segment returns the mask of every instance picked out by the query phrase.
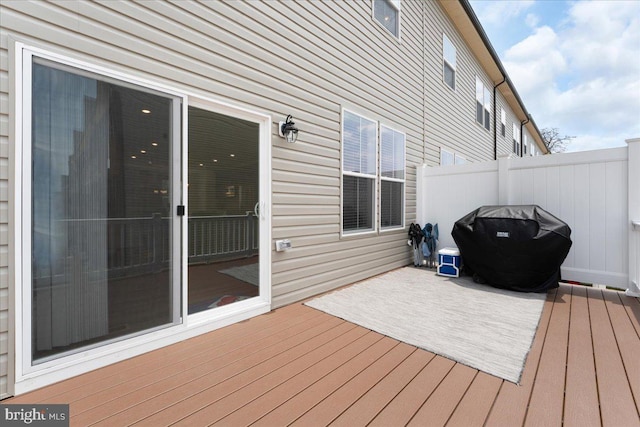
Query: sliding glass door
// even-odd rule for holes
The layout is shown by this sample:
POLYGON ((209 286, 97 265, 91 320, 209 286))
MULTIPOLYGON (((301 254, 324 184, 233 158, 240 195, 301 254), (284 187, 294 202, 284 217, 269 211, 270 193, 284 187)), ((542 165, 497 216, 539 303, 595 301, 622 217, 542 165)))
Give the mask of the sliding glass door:
POLYGON ((259 168, 260 127, 258 123, 195 107, 188 107, 188 262, 188 313, 192 314, 217 308, 258 296, 260 287, 259 238, 260 234, 259 205, 260 195, 259 168))
POLYGON ((31 249, 30 297, 31 361, 33 365, 125 337, 180 323, 179 245, 175 243, 179 223, 176 214, 180 135, 180 99, 131 84, 35 57, 31 65, 31 139, 30 162, 24 167, 30 175, 30 197, 27 202, 30 213, 30 241, 24 246, 31 249))
POLYGON ((67 367, 124 352, 129 348, 151 346, 168 337, 188 334, 192 325, 258 314, 270 308, 269 269, 270 220, 266 211, 270 205, 270 117, 182 95, 114 73, 44 53, 24 49, 21 71, 23 79, 21 145, 18 157, 22 159, 18 192, 20 242, 22 290, 16 294, 20 330, 21 368, 19 375, 55 371, 59 363, 67 367))

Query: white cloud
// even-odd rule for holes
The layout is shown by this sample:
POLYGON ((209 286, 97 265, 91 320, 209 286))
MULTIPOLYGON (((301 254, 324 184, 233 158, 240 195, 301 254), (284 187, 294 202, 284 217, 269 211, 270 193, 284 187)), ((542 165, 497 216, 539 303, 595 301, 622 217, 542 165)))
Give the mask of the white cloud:
POLYGON ((484 26, 499 26, 508 25, 511 18, 516 17, 534 5, 535 1, 533 0, 507 0, 499 1, 491 0, 485 1, 477 0, 473 2, 473 7, 476 14, 484 26))
POLYGON ((559 41, 555 32, 549 27, 544 26, 536 29, 532 35, 512 47, 506 52, 504 64, 519 93, 524 94, 539 94, 543 91, 547 92, 554 87, 556 77, 566 71, 567 66, 565 55, 557 48, 559 41))
MULTIPOLYGON (((540 128, 557 127, 562 134, 577 135, 569 145, 569 151, 624 145, 624 139, 640 136, 640 1, 583 1, 573 3, 561 25, 554 29, 548 26, 535 27, 530 35, 506 51, 504 65, 522 98, 540 128)), ((532 18, 527 20, 530 24, 535 22, 532 18)))
POLYGON ((525 19, 525 21, 526 25, 531 28, 535 28, 539 25, 540 19, 538 15, 532 13, 528 13, 525 19))

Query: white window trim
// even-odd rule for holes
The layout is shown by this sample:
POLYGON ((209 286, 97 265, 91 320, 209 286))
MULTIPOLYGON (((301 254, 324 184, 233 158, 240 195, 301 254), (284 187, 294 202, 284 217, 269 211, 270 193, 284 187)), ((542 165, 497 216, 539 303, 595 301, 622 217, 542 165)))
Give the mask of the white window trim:
POLYGON ((485 84, 482 80, 479 75, 476 74, 475 102, 478 102, 477 94, 478 90, 477 84, 480 83, 482 91, 482 108, 483 112, 482 117, 482 122, 477 121, 477 104, 474 103, 474 121, 486 131, 489 132, 491 131, 491 109, 486 108, 487 101, 485 99, 485 94, 489 93, 489 98, 488 103, 490 107, 492 103, 491 96, 490 92, 485 84), (488 125, 489 123, 489 128, 486 127, 485 120, 485 112, 489 112, 489 118, 488 125))
POLYGON ((372 20, 383 29, 386 34, 394 39, 399 42, 401 41, 402 27, 402 13, 401 0, 386 0, 392 8, 393 7, 397 12, 397 20, 398 34, 397 36, 394 34, 379 21, 375 16, 375 0, 371 0, 371 12, 372 20))
MULTIPOLYGON (((379 158, 379 178, 380 182, 384 181, 395 182, 399 182, 403 184, 401 221, 401 225, 398 225, 383 227, 381 223, 382 218, 380 214, 378 221, 381 232, 392 231, 405 228, 406 198, 406 151, 407 147, 406 140, 406 133, 398 130, 390 126, 380 124, 380 130, 378 133, 378 144, 380 153, 379 158), (382 130, 383 127, 397 133, 402 134, 404 138, 403 171, 404 179, 385 177, 382 176, 382 169, 381 165, 382 161, 382 144, 381 140, 382 130)), ((380 204, 382 197, 380 194, 380 204)), ((379 188, 381 189, 382 185, 380 184, 379 188)))
POLYGON ((341 134, 340 141, 341 152, 340 167, 340 229, 341 237, 348 237, 374 234, 378 232, 378 193, 379 189, 378 182, 378 177, 379 173, 376 169, 376 174, 367 174, 350 172, 344 170, 344 134, 343 130, 344 122, 344 116, 345 112, 351 113, 371 122, 376 123, 376 154, 375 165, 378 170, 379 158, 378 154, 379 150, 379 128, 377 120, 370 118, 354 109, 346 108, 342 108, 341 115, 340 130, 341 134), (351 176, 372 179, 374 184, 372 203, 372 229, 348 231, 344 231, 344 176, 351 176))
POLYGON ((455 164, 455 152, 449 150, 443 147, 440 147, 440 166, 446 166, 455 164), (443 163, 443 158, 445 154, 450 156, 452 160, 452 163, 443 163))
POLYGON ((449 43, 453 47, 456 58, 456 62, 457 64, 457 49, 449 37, 443 32, 442 43, 442 80, 446 87, 456 93, 457 69, 456 64, 451 64, 446 58, 445 51, 445 38, 449 43), (444 72, 444 67, 445 63, 450 66, 453 70, 453 88, 446 82, 444 72))
POLYGON ((501 106, 501 135, 504 137, 506 137, 506 112, 501 106), (504 129, 504 133, 503 134, 502 129, 504 129))
MULTIPOLYGON (((11 124, 14 130, 15 140, 10 153, 10 160, 15 178, 10 194, 13 206, 10 219, 13 235, 11 263, 14 267, 9 291, 13 293, 10 310, 9 329, 9 390, 17 395, 132 357, 268 312, 271 308, 270 278, 271 206, 271 116, 197 95, 172 87, 38 48, 14 40, 10 47, 10 57, 14 58, 13 97, 10 102, 14 119, 11 124), (261 282, 261 293, 263 284, 266 290, 261 297, 222 307, 209 316, 190 316, 183 313, 182 322, 162 329, 76 353, 32 366, 30 352, 24 346, 31 336, 31 325, 30 321, 31 309, 24 304, 31 299, 25 292, 25 272, 31 269, 30 243, 22 237, 30 225, 30 218, 22 215, 31 210, 31 169, 24 155, 30 155, 31 139, 30 114, 25 118, 25 112, 31 103, 31 86, 24 73, 31 75, 31 64, 34 56, 64 64, 92 73, 160 92, 181 99, 183 125, 181 131, 183 161, 181 165, 186 174, 188 137, 188 130, 186 124, 189 101, 194 98, 218 108, 230 115, 259 123, 260 130, 260 155, 269 163, 261 177, 260 192, 263 204, 266 238, 261 239, 261 253, 266 253, 265 270, 260 273, 268 278, 261 282)), ((186 268, 182 268, 182 292, 185 301, 188 289, 186 268)), ((182 196, 185 205, 188 197, 186 180, 182 180, 182 196)), ((188 233, 182 233, 182 243, 185 248, 188 233)), ((186 215, 181 218, 185 229, 187 219, 186 215)), ((186 260, 186 252, 181 257, 186 260)))
POLYGON ((516 156, 520 156, 521 154, 522 147, 521 146, 521 139, 520 130, 516 123, 512 123, 512 153, 518 155, 516 156))

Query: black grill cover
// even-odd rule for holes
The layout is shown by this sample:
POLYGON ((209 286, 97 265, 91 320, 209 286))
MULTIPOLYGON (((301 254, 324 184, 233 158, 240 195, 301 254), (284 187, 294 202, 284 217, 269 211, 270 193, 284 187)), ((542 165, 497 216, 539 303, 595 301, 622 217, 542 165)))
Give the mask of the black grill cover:
POLYGON ((560 278, 560 267, 571 248, 570 227, 565 223, 536 205, 512 205, 508 206, 482 206, 455 222, 452 232, 452 236, 459 249, 465 270, 473 273, 474 277, 495 287, 527 292, 544 292, 557 286, 560 278))

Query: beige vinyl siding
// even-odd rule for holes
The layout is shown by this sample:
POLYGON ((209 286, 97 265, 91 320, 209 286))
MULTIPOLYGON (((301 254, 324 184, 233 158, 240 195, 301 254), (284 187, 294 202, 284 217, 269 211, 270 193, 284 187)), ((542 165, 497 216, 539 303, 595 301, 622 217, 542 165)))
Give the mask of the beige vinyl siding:
POLYGON ((8 381, 9 375, 9 284, 9 186, 9 173, 10 169, 9 164, 9 102, 8 53, 6 37, 0 37, 0 399, 8 397, 10 393, 8 381))
POLYGON ((475 76, 478 75, 492 93, 493 86, 468 47, 437 2, 424 2, 426 10, 425 37, 425 50, 426 108, 425 114, 426 118, 427 152, 426 164, 439 165, 439 147, 444 146, 449 150, 460 154, 470 162, 493 159, 493 119, 491 125, 491 133, 475 121, 475 76), (456 49, 456 72, 455 91, 451 90, 443 80, 442 67, 442 36, 444 32, 456 49))
POLYGON ((86 2, 32 3, 3 1, 3 29, 23 42, 105 67, 270 114, 275 123, 291 113, 301 131, 298 143, 290 146, 274 135, 272 155, 272 238, 290 238, 295 249, 285 254, 273 252, 272 277, 274 307, 406 264, 409 258, 403 230, 362 238, 340 238, 340 112, 342 107, 354 107, 382 123, 407 133, 406 222, 410 223, 415 213, 415 166, 422 163, 424 141, 422 54, 422 2, 403 3, 403 37, 401 42, 391 37, 371 19, 371 2, 174 2, 86 2))
MULTIPOLYGON (((438 165, 441 145, 473 161, 493 159, 493 116, 489 133, 475 121, 475 75, 479 75, 488 87, 494 87, 437 2, 408 0, 402 2, 402 40, 394 38, 372 18, 372 1, 235 1, 189 2, 72 1, 54 2, 1 1, 2 25, 0 29, 0 222, 0 396, 7 392, 8 314, 8 268, 19 268, 8 264, 8 216, 10 175, 8 148, 9 126, 8 64, 9 35, 22 43, 201 96, 229 103, 272 116, 272 240, 290 238, 294 249, 284 252, 272 252, 272 300, 274 308, 408 264, 411 260, 405 230, 387 231, 364 236, 341 236, 341 112, 344 107, 406 134, 405 225, 415 220, 416 165, 438 165), (456 91, 451 91, 442 78, 442 35, 444 31, 456 48, 456 91), (291 113, 300 131, 298 142, 290 145, 277 136, 277 123, 291 113)), ((510 150, 513 114, 504 104, 507 112, 507 136, 498 151, 510 150)))
POLYGON ((498 157, 510 155, 513 152, 512 145, 513 134, 512 125, 517 119, 515 115, 500 92, 496 89, 497 103, 497 115, 498 113, 497 122, 498 129, 497 136, 497 153, 498 157), (505 128, 505 136, 502 136, 500 132, 500 108, 504 109, 506 117, 505 128))

